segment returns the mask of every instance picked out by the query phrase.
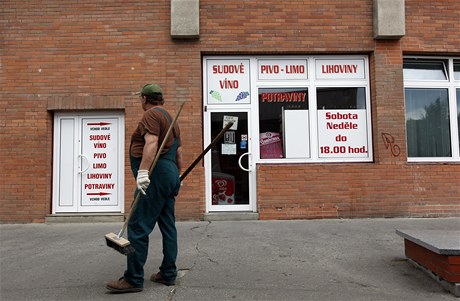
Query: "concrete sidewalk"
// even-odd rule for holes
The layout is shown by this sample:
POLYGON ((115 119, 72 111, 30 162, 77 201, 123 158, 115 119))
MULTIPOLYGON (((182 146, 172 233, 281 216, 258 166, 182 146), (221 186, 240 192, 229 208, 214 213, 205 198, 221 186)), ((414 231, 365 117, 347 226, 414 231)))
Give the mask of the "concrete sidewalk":
POLYGON ((168 287, 148 281, 150 274, 157 272, 161 259, 161 237, 157 228, 151 236, 150 254, 146 267, 146 280, 143 293, 118 295, 106 293, 105 282, 121 277, 127 263, 125 257, 105 245, 104 234, 119 231, 122 223, 0 225, 1 236, 0 251, 1 260, 0 273, 0 300, 273 300, 458 300, 427 275, 409 263, 405 258, 403 239, 395 233, 395 229, 460 229, 460 218, 440 219, 370 219, 348 220, 183 222, 177 222, 179 235, 178 282, 176 286, 168 287))

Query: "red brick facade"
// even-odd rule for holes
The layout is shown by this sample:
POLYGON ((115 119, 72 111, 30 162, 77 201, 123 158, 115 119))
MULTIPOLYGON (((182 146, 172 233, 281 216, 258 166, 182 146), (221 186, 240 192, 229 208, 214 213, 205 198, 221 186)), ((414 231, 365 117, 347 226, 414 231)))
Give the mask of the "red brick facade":
MULTIPOLYGON (((460 216, 460 163, 407 163, 402 59, 405 54, 460 56, 460 2, 405 0, 406 34, 401 40, 382 41, 373 39, 373 15, 372 0, 344 1, 200 1, 200 38, 195 40, 173 40, 170 36, 170 1, 94 1, 16 1, 4 0, 0 9, 2 38, 0 75, 2 91, 0 102, 0 222, 43 222, 46 214, 51 213, 53 149, 53 115, 56 110, 76 109, 81 110, 106 109, 125 110, 126 150, 141 112, 137 97, 133 95, 143 83, 154 81, 163 87, 168 108, 174 111, 178 106, 176 100, 186 100, 187 104, 180 118, 186 162, 191 162, 201 152, 203 142, 202 76, 202 55, 325 54, 369 54, 374 162, 342 164, 262 164, 257 166, 257 207, 261 219, 348 218, 371 217, 435 217, 460 216), (400 151, 395 155, 384 143, 383 134, 391 135, 400 151)), ((204 170, 200 163, 184 184, 177 202, 177 218, 201 220, 205 210, 204 170)), ((131 198, 134 182, 130 180, 129 161, 126 157, 126 200, 131 198)))
POLYGON ((460 282, 460 257, 452 255, 441 255, 430 250, 424 247, 409 240, 405 239, 405 255, 419 264, 431 271, 436 275, 445 281, 452 283, 456 283, 460 282))

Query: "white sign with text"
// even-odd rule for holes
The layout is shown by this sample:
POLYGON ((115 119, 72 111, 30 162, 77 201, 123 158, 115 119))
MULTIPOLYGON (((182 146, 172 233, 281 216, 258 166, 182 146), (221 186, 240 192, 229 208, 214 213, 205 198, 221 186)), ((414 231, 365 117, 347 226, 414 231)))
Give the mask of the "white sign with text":
POLYGON ((117 184, 119 171, 117 162, 118 158, 118 119, 104 118, 89 118, 83 119, 82 126, 82 153, 86 156, 88 166, 83 166, 82 179, 81 201, 83 206, 116 205, 118 198, 117 194, 118 190, 117 184))
POLYGON ((250 87, 250 65, 249 60, 246 59, 236 60, 207 60, 207 104, 243 104, 251 102, 250 87))
POLYGON ((343 59, 343 60, 318 59, 315 61, 316 71, 316 78, 319 79, 365 79, 365 65, 364 60, 360 59, 352 60, 343 59))
POLYGON ((318 110, 318 126, 319 148, 319 158, 365 158, 369 157, 366 112, 366 110, 318 110))
POLYGON ((288 60, 258 60, 258 76, 259 80, 307 80, 308 78, 307 60, 295 59, 288 60))

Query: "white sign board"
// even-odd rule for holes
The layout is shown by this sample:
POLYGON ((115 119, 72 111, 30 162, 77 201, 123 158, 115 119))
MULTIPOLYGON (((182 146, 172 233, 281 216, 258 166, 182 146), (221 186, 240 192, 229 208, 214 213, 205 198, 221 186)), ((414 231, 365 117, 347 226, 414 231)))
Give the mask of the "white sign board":
POLYGON ((118 189, 117 185, 119 172, 117 163, 118 157, 118 119, 106 118, 85 118, 82 122, 82 152, 87 160, 87 164, 82 164, 82 193, 81 200, 83 206, 98 206, 117 205, 118 196, 117 193, 118 189))
POLYGON ((250 88, 250 64, 248 59, 232 59, 230 60, 208 60, 206 70, 207 74, 207 104, 233 104, 250 103, 251 101, 250 88))
POLYGON ((259 80, 308 80, 307 64, 307 60, 293 59, 287 60, 258 60, 258 76, 259 80))
POLYGON ((365 158, 369 157, 368 147, 366 110, 318 110, 318 117, 319 154, 319 158, 365 158))
POLYGON ((316 78, 319 79, 365 79, 365 68, 364 60, 361 59, 351 60, 344 59, 342 60, 318 59, 315 61, 316 71, 316 78))

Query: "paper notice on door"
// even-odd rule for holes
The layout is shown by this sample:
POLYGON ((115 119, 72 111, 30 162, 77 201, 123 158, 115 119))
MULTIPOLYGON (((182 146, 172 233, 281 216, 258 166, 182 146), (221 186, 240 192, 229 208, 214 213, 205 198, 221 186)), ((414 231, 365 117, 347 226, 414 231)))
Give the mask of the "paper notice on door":
POLYGON ((222 155, 236 155, 237 151, 236 144, 221 144, 222 146, 222 155))
POLYGON ((236 116, 228 116, 224 115, 223 122, 223 128, 225 128, 225 127, 229 122, 233 122, 233 124, 231 128, 230 126, 230 130, 234 130, 235 132, 237 130, 238 122, 238 117, 236 116))

